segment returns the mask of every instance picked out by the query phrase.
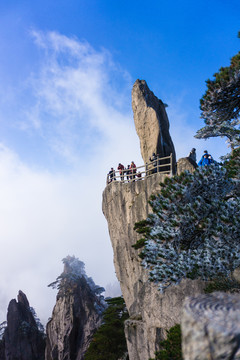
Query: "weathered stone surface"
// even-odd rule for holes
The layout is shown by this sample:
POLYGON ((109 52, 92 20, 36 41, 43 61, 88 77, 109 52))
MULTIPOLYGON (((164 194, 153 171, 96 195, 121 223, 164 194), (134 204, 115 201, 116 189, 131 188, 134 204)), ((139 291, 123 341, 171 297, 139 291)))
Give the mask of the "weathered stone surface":
POLYGON ((195 163, 191 158, 187 157, 185 158, 180 158, 177 163, 177 175, 179 175, 183 172, 186 171, 190 171, 188 172, 193 173, 197 167, 196 161, 195 163))
MULTIPOLYGON (((97 295, 93 291, 86 276, 82 276, 70 285, 68 289, 60 290, 57 296, 57 301, 52 314, 52 319, 48 322, 46 330, 47 334, 47 339, 45 359, 48 360, 83 360, 85 352, 89 346, 93 336, 98 327, 100 326, 102 317, 102 312, 105 308, 97 295)), ((64 271, 65 276, 71 270, 68 264, 65 264, 64 271)))
POLYGON ((18 359, 25 360, 44 360, 45 341, 43 333, 39 331, 39 330, 32 312, 29 306, 28 300, 25 294, 20 289, 18 296, 18 302, 14 299, 10 301, 8 308, 7 319, 7 324, 1 344, 0 357, 1 360, 14 360, 18 359))
POLYGON ((150 357, 154 357, 154 353, 158 348, 159 339, 165 335, 167 329, 180 322, 181 309, 185 296, 193 295, 202 292, 203 284, 201 281, 183 280, 180 285, 170 287, 161 295, 156 286, 148 281, 148 273, 141 265, 141 261, 136 250, 132 246, 141 236, 134 231, 134 224, 138 221, 145 219, 151 210, 148 201, 151 194, 159 192, 160 188, 159 183, 164 180, 165 175, 157 173, 143 180, 130 183, 114 182, 108 185, 103 192, 103 212, 108 222, 109 231, 114 253, 114 263, 117 276, 120 283, 122 292, 131 318, 126 322, 125 331, 127 341, 130 360, 149 360, 150 357))
POLYGON ((176 158, 174 146, 169 131, 169 120, 163 102, 154 95, 152 91, 150 91, 145 80, 136 80, 133 86, 132 93, 132 106, 136 130, 140 140, 141 153, 144 161, 144 163, 149 162, 149 157, 152 157, 153 152, 161 157, 169 156, 172 152, 173 158, 173 166, 175 166, 176 158))
POLYGON ((184 304, 181 324, 182 334, 182 349, 185 360, 204 360, 208 359, 217 360, 233 360, 240 359, 240 294, 229 294, 217 292, 216 293, 187 298, 184 304))

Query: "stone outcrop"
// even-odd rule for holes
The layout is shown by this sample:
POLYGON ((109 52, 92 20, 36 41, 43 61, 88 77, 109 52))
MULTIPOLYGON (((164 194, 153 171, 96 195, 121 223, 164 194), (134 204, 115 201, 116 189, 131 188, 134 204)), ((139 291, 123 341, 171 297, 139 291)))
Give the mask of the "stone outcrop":
POLYGON ((132 246, 141 236, 134 231, 134 224, 139 221, 145 219, 151 210, 148 201, 151 195, 160 191, 160 184, 164 179, 165 174, 157 173, 149 177, 139 181, 129 183, 113 182, 106 187, 103 193, 103 212, 107 220, 109 231, 114 253, 114 263, 116 272, 130 317, 125 324, 125 331, 128 347, 129 356, 130 360, 149 360, 150 357, 154 357, 154 353, 158 348, 159 340, 165 336, 167 329, 180 322, 181 310, 185 296, 190 296, 196 294, 201 293, 204 285, 201 281, 193 281, 189 279, 184 280, 177 286, 170 286, 162 295, 159 291, 156 285, 148 281, 148 273, 141 265, 141 261, 136 250, 132 246))
POLYGON ((197 166, 196 162, 191 159, 192 158, 186 157, 184 158, 180 158, 177 162, 177 167, 176 165, 177 171, 177 175, 179 175, 183 172, 186 171, 190 171, 188 172, 193 173, 197 167, 197 166))
POLYGON ((181 324, 182 334, 182 347, 184 360, 203 360, 210 359, 214 360, 227 359, 240 359, 240 294, 213 293, 208 295, 202 295, 186 299, 184 306, 181 324))
POLYGON ((174 146, 169 131, 169 122, 165 107, 166 107, 161 100, 156 97, 153 92, 149 90, 148 86, 145 80, 136 80, 133 86, 132 93, 132 106, 136 130, 140 140, 141 153, 144 161, 144 163, 149 162, 149 158, 154 153, 159 155, 159 157, 164 157, 172 154, 173 158, 173 169, 175 165, 176 159, 174 146))
POLYGON ((45 340, 43 331, 40 331, 36 322, 32 309, 30 308, 28 300, 25 294, 20 289, 18 296, 18 302, 14 299, 10 301, 8 308, 7 319, 7 325, 0 346, 0 360, 14 360, 18 359, 25 360, 44 360, 45 340))
POLYGON ((99 287, 95 285, 92 279, 87 277, 83 268, 84 264, 73 257, 67 257, 64 262, 64 271, 60 277, 59 290, 55 307, 54 307, 51 320, 48 322, 46 330, 47 334, 47 339, 45 360, 82 360, 95 332, 101 323, 102 313, 105 308, 105 304, 102 296, 99 296, 99 287))

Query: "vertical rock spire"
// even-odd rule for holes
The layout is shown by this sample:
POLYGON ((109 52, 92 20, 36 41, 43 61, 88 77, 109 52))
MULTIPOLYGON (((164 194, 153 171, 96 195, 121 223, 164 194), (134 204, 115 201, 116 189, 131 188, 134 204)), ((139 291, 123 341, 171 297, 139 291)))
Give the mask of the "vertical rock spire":
POLYGON ((149 89, 145 80, 138 80, 134 83, 132 91, 132 106, 136 130, 140 140, 141 153, 145 163, 149 161, 149 157, 154 153, 162 157, 169 156, 172 152, 173 158, 173 167, 176 161, 175 149, 169 131, 169 122, 164 103, 154 95, 154 93, 149 89))
POLYGON ((17 359, 26 360, 44 360, 45 342, 44 332, 39 330, 38 325, 34 316, 34 311, 31 307, 30 309, 28 300, 25 294, 20 290, 18 294, 18 302, 14 299, 11 300, 8 307, 7 320, 7 326, 4 333, 3 338, 0 344, 0 360, 13 360, 17 359))

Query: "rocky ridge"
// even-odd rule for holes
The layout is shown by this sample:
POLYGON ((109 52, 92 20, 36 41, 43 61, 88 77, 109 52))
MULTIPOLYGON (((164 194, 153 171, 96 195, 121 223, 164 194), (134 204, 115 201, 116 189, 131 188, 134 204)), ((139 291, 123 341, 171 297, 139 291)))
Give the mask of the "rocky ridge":
POLYGON ((84 264, 74 257, 68 257, 64 259, 64 270, 57 283, 59 291, 58 292, 56 304, 53 310, 52 317, 48 323, 46 329, 46 335, 47 333, 45 360, 82 360, 95 332, 101 323, 102 317, 102 313, 105 308, 105 304, 103 298, 100 294, 104 289, 95 285, 92 279, 87 277, 84 270, 84 264))
POLYGON ((14 299, 10 301, 8 308, 7 319, 7 325, 0 340, 0 360, 83 360, 85 353, 89 346, 95 332, 100 325, 102 320, 102 314, 106 307, 106 305, 101 294, 104 289, 96 285, 93 280, 86 275, 84 268, 84 263, 73 257, 69 256, 63 259, 64 265, 64 272, 50 286, 58 288, 58 292, 56 301, 51 318, 47 325, 45 334, 44 329, 36 315, 34 309, 30 307, 26 295, 20 290, 18 296, 18 302, 14 299))
POLYGON ((14 299, 10 301, 7 314, 7 326, 4 332, 3 338, 0 343, 0 360, 14 360, 18 359, 25 360, 44 360, 45 342, 45 337, 43 331, 40 330, 35 318, 34 315, 33 309, 30 308, 28 300, 25 294, 20 290, 17 297, 18 301, 14 299))

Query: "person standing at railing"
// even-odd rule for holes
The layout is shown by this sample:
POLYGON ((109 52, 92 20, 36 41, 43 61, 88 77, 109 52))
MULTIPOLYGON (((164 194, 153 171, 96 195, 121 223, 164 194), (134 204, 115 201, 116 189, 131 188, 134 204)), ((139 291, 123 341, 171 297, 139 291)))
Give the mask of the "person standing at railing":
POLYGON ((123 164, 119 163, 118 168, 117 168, 119 171, 121 179, 121 181, 124 181, 124 169, 125 169, 123 164))
POLYGON ((130 177, 131 172, 130 165, 127 165, 127 169, 125 170, 127 178, 128 183, 129 181, 130 178, 131 180, 131 175, 130 177))
POLYGON ((131 179, 135 179, 136 170, 136 166, 134 162, 132 161, 130 166, 132 177, 131 175, 131 179))
POLYGON ((154 151, 151 158, 150 156, 149 159, 153 164, 153 173, 156 173, 157 171, 157 157, 154 151))
POLYGON ((113 169, 112 167, 108 174, 108 183, 112 183, 111 182, 116 180, 115 173, 114 167, 113 169))

